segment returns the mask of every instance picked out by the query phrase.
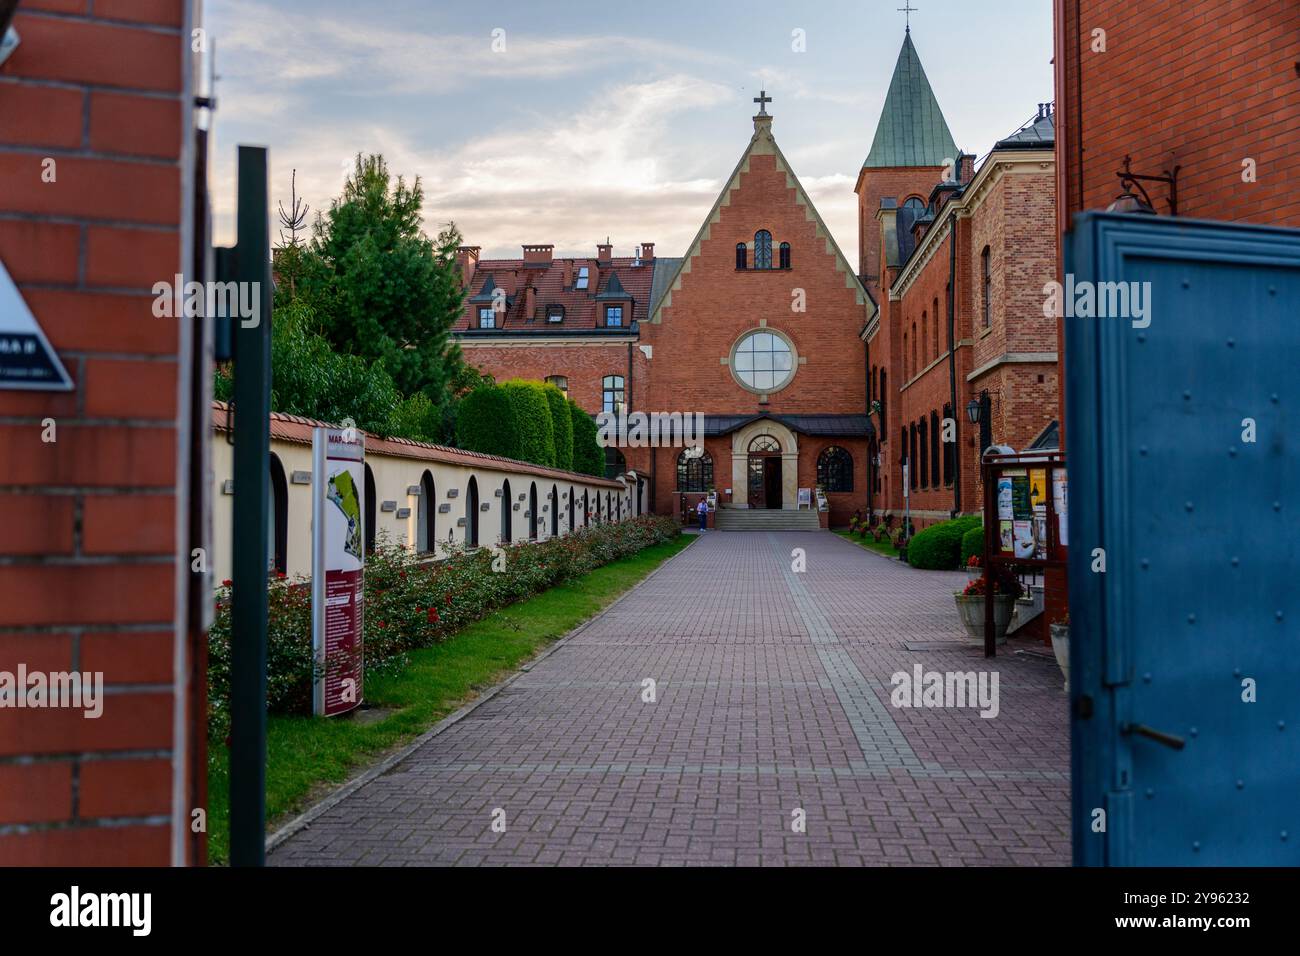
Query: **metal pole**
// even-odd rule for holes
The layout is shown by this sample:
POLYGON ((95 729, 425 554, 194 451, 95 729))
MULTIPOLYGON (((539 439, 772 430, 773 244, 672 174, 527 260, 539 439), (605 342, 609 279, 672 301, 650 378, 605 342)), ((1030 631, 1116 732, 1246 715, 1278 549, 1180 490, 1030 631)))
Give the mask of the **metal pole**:
POLYGON ((984 618, 984 654, 987 659, 996 656, 996 640, 994 618, 994 587, 997 579, 993 572, 993 554, 991 536, 993 531, 992 520, 997 514, 994 480, 995 471, 993 465, 985 461, 981 451, 981 465, 984 488, 985 527, 985 540, 988 553, 984 571, 984 595, 985 599, 984 618))
POLYGON ((271 302, 267 152, 264 147, 238 147, 237 278, 241 289, 251 289, 260 309, 257 319, 239 315, 233 324, 235 351, 233 398, 235 404, 232 608, 230 796, 230 859, 233 866, 262 866, 265 861, 266 675, 268 537, 271 302))

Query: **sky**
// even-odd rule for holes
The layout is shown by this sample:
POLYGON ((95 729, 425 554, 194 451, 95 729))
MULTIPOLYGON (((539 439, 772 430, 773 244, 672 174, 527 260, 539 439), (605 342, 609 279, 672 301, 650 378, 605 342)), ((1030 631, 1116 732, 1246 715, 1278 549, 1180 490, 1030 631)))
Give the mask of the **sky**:
MULTIPOLYGON (((655 242, 657 256, 682 255, 752 135, 753 98, 766 88, 775 138, 850 262, 857 262, 855 181, 871 142, 904 33, 904 0, 819 0, 815 2, 478 0, 453 3, 386 0, 206 0, 205 24, 215 48, 217 109, 213 121, 211 189, 216 243, 233 243, 236 145, 262 145, 270 148, 272 206, 289 204, 291 174, 313 220, 339 193, 356 153, 383 153, 392 172, 423 183, 425 230, 433 236, 450 220, 485 257, 519 257, 521 244, 554 243, 556 256, 592 254, 608 235, 617 255, 632 255, 638 242, 655 242)), ((1034 116, 1038 103, 1053 99, 1051 11, 1047 0, 919 0, 911 17, 912 39, 958 146, 979 156, 1034 116)))

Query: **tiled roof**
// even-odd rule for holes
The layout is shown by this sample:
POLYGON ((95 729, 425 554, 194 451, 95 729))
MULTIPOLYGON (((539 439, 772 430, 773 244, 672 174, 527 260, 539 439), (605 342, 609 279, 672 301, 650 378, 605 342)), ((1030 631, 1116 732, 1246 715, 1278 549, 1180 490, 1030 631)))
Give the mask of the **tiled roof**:
MULTIPOLYGON (((652 284, 663 260, 639 260, 621 256, 602 267, 595 258, 553 259, 548 265, 525 264, 523 259, 487 259, 478 261, 470 285, 471 289, 487 287, 488 281, 507 292, 508 304, 504 318, 498 317, 496 329, 535 331, 542 334, 566 330, 603 328, 598 308, 598 300, 609 301, 612 289, 618 297, 632 300, 632 307, 624 316, 625 329, 648 318, 652 284), (563 306, 564 316, 562 323, 547 322, 547 306, 563 306), (581 267, 588 268, 588 287, 580 290, 574 287, 581 267), (526 290, 531 287, 533 291, 531 312, 526 290), (566 263, 570 280, 565 283, 566 263)), ((478 329, 478 311, 484 301, 479 294, 467 302, 462 316, 453 329, 454 333, 478 329)))
MULTIPOLYGON (((360 431, 365 437, 365 453, 432 461, 448 464, 468 466, 484 470, 529 474, 539 477, 619 488, 621 484, 604 478, 574 473, 498 456, 399 438, 382 438, 371 433, 360 431)), ((270 437, 275 440, 311 445, 314 427, 340 427, 305 417, 272 411, 270 418, 270 437)), ((233 416, 227 403, 212 401, 212 423, 215 431, 229 431, 233 426, 233 416)))
POLYGON ((805 435, 821 437, 871 437, 875 432, 867 414, 825 415, 783 415, 764 412, 758 414, 736 415, 704 415, 705 436, 720 436, 729 434, 755 421, 769 419, 785 425, 794 431, 805 435))
POLYGON ((941 166, 957 157, 957 148, 912 42, 909 32, 904 39, 886 97, 871 149, 864 163, 864 167, 926 167, 941 166))

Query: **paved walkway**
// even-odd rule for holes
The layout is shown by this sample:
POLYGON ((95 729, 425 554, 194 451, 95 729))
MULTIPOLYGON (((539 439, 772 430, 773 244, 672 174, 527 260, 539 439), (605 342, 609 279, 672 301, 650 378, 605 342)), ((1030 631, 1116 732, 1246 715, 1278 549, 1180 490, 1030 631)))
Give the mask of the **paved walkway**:
POLYGON ((278 865, 679 864, 1063 865, 1069 862, 1068 725, 1061 676, 1055 664, 1013 653, 1014 640, 988 668, 979 650, 955 643, 961 632, 951 594, 966 580, 963 573, 918 572, 824 532, 710 532, 499 694, 295 834, 269 857, 278 865), (977 707, 892 707, 891 674, 924 671, 998 673, 998 716, 982 719, 977 707), (792 549, 806 553, 806 572, 792 572, 792 549), (645 680, 655 680, 655 702, 642 701, 645 680))

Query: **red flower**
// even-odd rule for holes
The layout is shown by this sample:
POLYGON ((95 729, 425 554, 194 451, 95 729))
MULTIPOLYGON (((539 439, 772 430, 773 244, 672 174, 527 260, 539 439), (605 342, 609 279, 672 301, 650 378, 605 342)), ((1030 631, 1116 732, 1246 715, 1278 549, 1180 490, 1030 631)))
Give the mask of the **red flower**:
POLYGON ((233 585, 233 581, 230 579, 226 579, 222 581, 222 587, 230 587, 233 585))
POLYGON ((403 570, 404 571, 399 571, 399 577, 403 579, 407 578, 407 573, 403 570))
POLYGON ((438 623, 439 619, 439 613, 435 606, 427 609, 427 619, 429 623, 434 624, 438 623))
POLYGON ((281 572, 277 572, 277 579, 284 580, 287 576, 285 573, 281 572))

